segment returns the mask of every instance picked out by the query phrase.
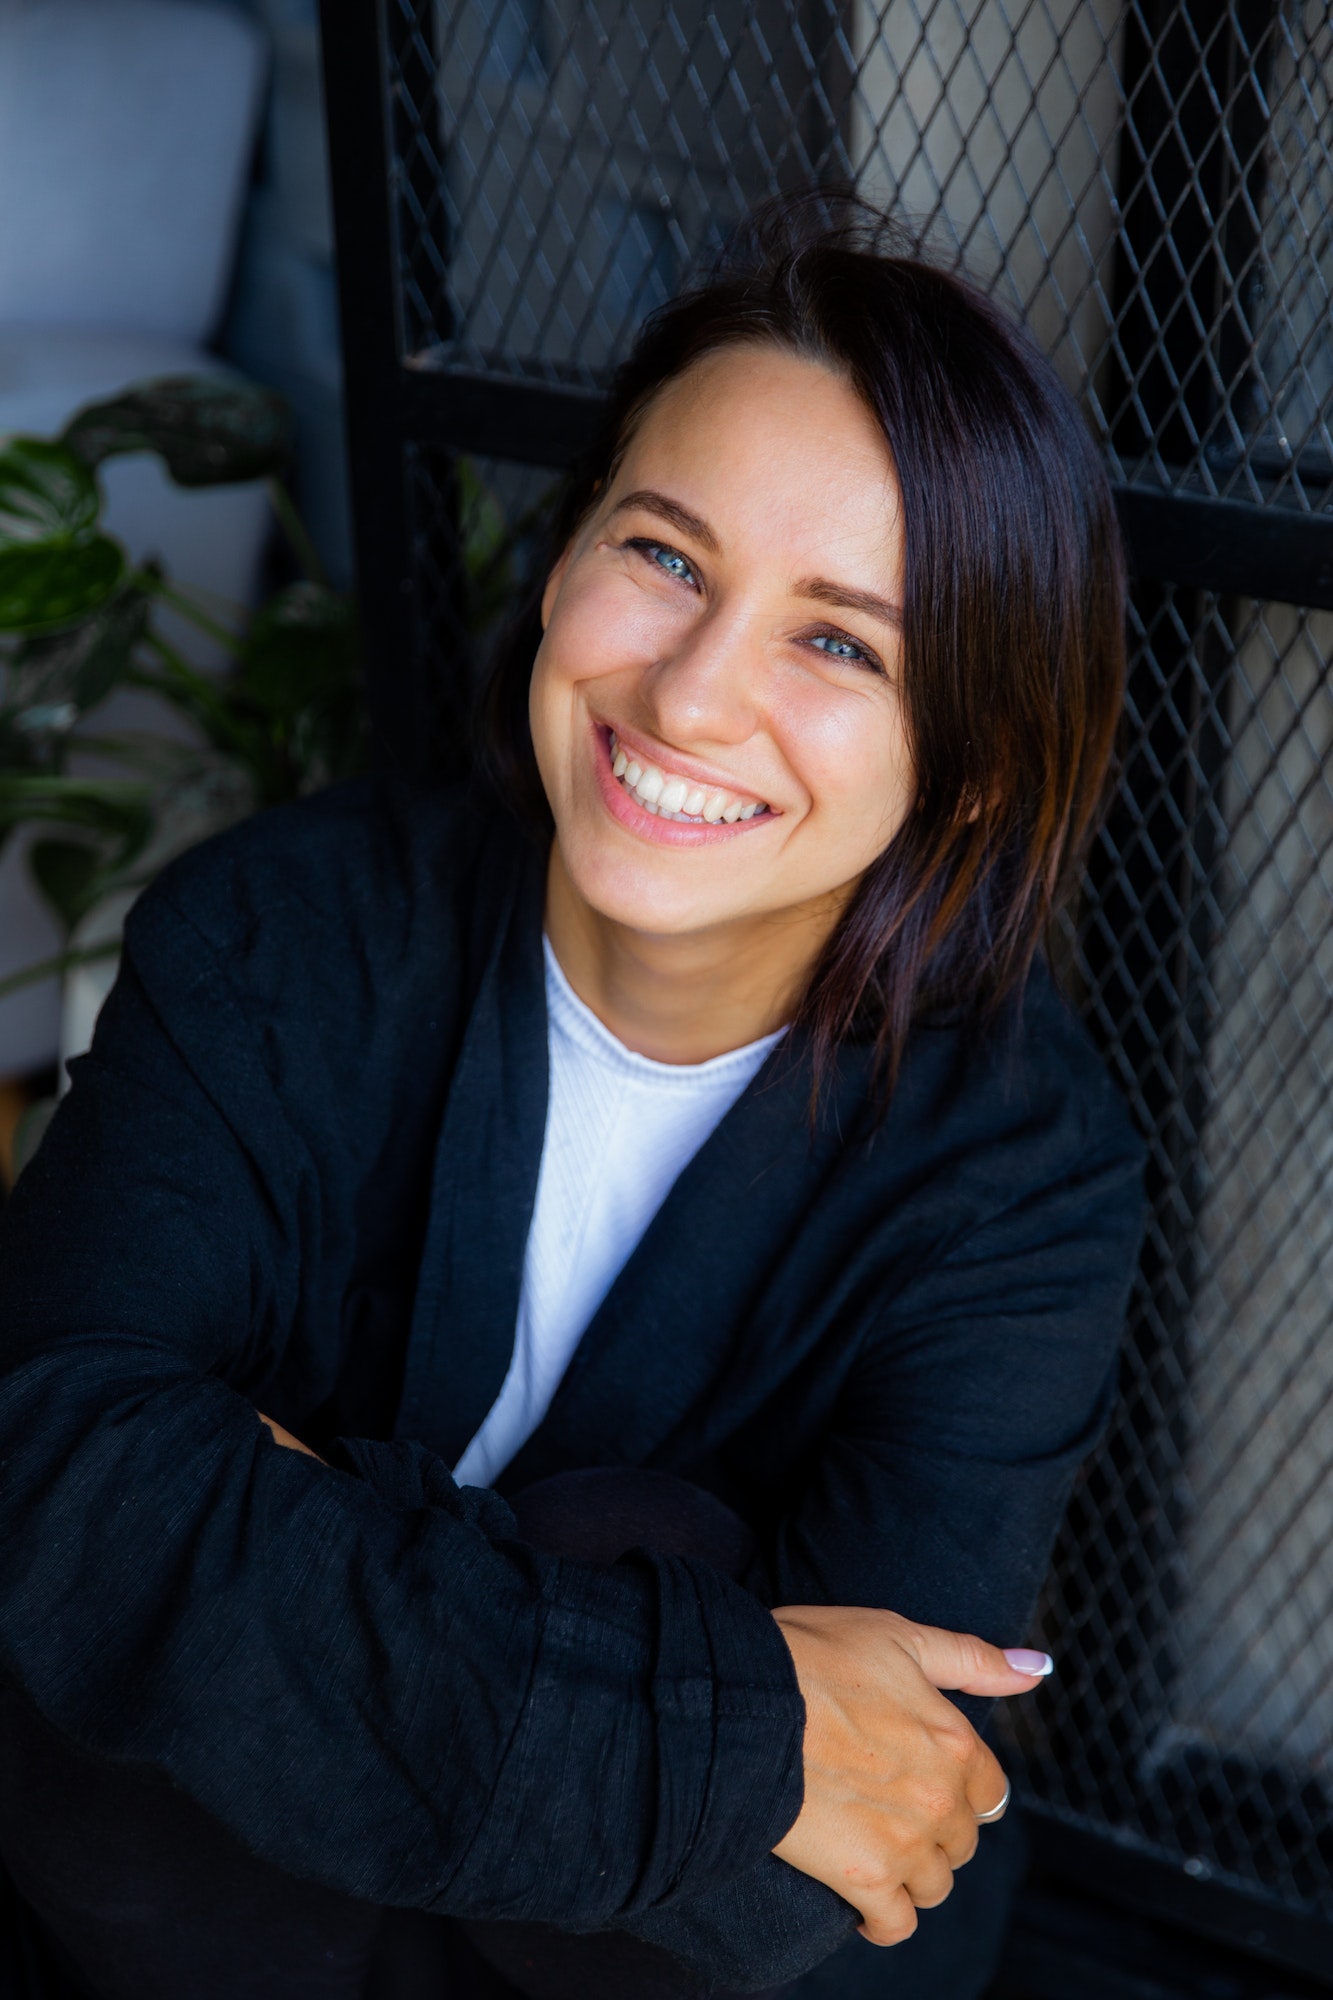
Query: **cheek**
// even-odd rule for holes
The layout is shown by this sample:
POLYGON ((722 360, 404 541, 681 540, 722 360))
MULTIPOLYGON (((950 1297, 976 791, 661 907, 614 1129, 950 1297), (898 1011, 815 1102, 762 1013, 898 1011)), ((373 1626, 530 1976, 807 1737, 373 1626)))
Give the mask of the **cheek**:
POLYGON ((773 718, 786 758, 809 794, 812 819, 822 822, 831 834, 836 825, 857 842, 871 845, 874 851, 885 845, 909 810, 914 790, 914 776, 899 700, 892 690, 879 684, 863 693, 850 689, 835 689, 815 683, 789 689, 773 718))
POLYGON ((569 749, 572 733, 572 706, 570 686, 561 671, 559 653, 551 646, 549 629, 537 650, 529 690, 529 723, 536 764, 552 810, 559 812, 567 785, 570 760, 569 749))
POLYGON ((554 656, 548 642, 548 637, 544 635, 535 656, 529 690, 529 717, 534 746, 540 765, 543 760, 559 706, 557 696, 558 677, 554 669, 554 656))
POLYGON ((634 588, 624 576, 600 570, 581 575, 575 566, 558 594, 543 641, 544 671, 548 680, 570 686, 618 671, 640 668, 657 660, 669 638, 672 620, 651 594, 634 588))

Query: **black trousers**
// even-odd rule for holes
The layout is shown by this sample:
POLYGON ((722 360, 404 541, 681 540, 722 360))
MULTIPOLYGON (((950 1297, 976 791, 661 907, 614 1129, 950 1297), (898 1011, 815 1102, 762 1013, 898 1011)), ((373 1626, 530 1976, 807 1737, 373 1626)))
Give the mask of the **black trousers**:
MULTIPOLYGON (((420 2000, 708 2000, 711 1991, 670 1957, 619 1933, 577 1938, 542 1926, 462 1923, 411 1911, 387 1911, 289 1875, 250 1855, 226 1829, 154 1773, 85 1756, 56 1734, 17 1692, 0 1684, 0 1856, 9 1874, 10 1952, 22 2000, 420 2000)), ((905 1945, 880 1951, 855 1938, 824 1967, 782 1991, 788 2000, 977 2000, 998 1954, 1012 1883, 1021 1866, 1013 1828, 992 1828, 946 1906, 924 1914, 918 1935, 905 1945)), ((519 1496, 514 1507, 526 1538, 556 1553, 608 1561, 638 1543, 702 1557, 737 1575, 749 1557, 749 1530, 713 1497, 662 1473, 593 1471, 542 1482, 519 1496)))

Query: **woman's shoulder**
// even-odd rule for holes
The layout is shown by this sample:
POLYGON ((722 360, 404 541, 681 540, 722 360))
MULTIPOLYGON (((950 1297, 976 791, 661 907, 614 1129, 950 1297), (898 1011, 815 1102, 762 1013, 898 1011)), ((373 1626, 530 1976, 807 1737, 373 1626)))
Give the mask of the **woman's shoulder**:
POLYGON ((902 1079, 901 1106, 903 1135, 910 1127, 916 1147, 978 1187, 989 1186, 989 1200, 1001 1207, 1029 1187, 1080 1178, 1115 1164, 1130 1189, 1140 1184, 1145 1148, 1120 1085, 1088 1027, 1062 992, 1047 962, 1037 960, 1022 990, 989 1017, 940 1017, 912 1040, 902 1079))
POLYGON ((466 787, 427 787, 376 775, 341 784, 306 800, 266 811, 192 849, 166 868, 131 911, 125 930, 126 992, 146 998, 150 1012, 109 1003, 99 1030, 103 1056, 140 1061, 125 1045, 126 1021, 154 1047, 163 1035, 247 1129, 275 1099, 253 1080, 265 1076, 319 1158, 332 1156, 328 1127, 354 1129, 364 1141, 390 1113, 406 1127, 416 1113, 400 1101, 406 1087, 428 1096, 449 1062, 509 903, 502 887, 529 866, 520 834, 466 787))
POLYGON ((349 780, 302 800, 268 809, 201 843, 173 861, 141 899, 129 922, 132 941, 172 919, 230 962, 265 949, 285 956, 313 945, 323 962, 381 951, 396 955, 420 932, 439 936, 450 929, 450 916, 470 908, 482 869, 519 865, 516 837, 484 794, 465 784, 429 786, 384 773, 349 780))
POLYGON ((1086 1023, 1062 991, 1047 961, 1039 959, 1007 1016, 997 1022, 989 1056, 990 1117, 997 1142, 993 1153, 1000 1207, 1023 1197, 1031 1186, 1101 1189, 1095 1199, 1123 1208, 1127 1218, 1140 1216, 1146 1149, 1120 1085, 1086 1023))
POLYGON ((1137 1158, 1145 1151, 1119 1082, 1112 1074, 1107 1054, 1099 1047, 1087 1023, 1062 990, 1047 960, 1039 957, 1014 1008, 1012 1043, 1015 1059, 1013 1080, 1029 1098, 1052 1098, 1069 1106, 1086 1141, 1099 1136, 1106 1145, 1125 1150, 1137 1158))

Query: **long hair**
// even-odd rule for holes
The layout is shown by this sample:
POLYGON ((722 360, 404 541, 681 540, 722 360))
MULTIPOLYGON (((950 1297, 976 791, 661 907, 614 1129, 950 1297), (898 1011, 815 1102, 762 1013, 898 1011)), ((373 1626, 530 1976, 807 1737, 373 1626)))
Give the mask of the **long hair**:
MULTIPOLYGON (((914 251, 884 219, 851 197, 789 198, 760 211, 709 280, 654 313, 616 377, 597 436, 569 483, 551 531, 552 563, 614 475, 643 414, 660 390, 710 353, 740 343, 765 342, 833 369, 851 382, 880 426, 901 487, 905 532, 903 703, 916 786, 913 810, 859 883, 811 974, 795 1019, 811 1036, 817 1079, 844 1039, 875 1042, 887 1093, 893 1087, 910 1025, 926 1009, 989 1011, 1020 990, 1098 822, 1120 710, 1124 675, 1124 563, 1113 501, 1099 458, 1075 405, 1029 338, 970 283, 914 251)), ((528 689, 540 632, 540 583, 499 649, 483 710, 482 760, 504 798, 534 827, 551 828, 528 727, 528 689)))

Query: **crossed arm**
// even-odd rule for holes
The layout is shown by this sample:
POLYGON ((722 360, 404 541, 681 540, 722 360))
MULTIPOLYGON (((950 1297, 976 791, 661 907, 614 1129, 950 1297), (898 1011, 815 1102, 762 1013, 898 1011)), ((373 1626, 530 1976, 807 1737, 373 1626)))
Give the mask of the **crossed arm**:
MULTIPOLYGON (((368 1446, 351 1472, 276 1447, 254 1419, 305 1282, 301 1228, 340 1230, 244 1032, 227 1014, 225 1047, 180 1050, 137 983, 132 951, 97 1043, 0 1226, 0 1659, 54 1726, 91 1750, 153 1764, 233 1830, 252 1853, 366 1900, 466 1916, 635 1929, 730 1983, 727 1954, 780 1931, 832 1950, 858 1910, 869 1936, 890 1943, 945 1889, 1003 1788, 1003 1775, 935 1683, 988 1695, 1032 1686, 989 1648, 929 1630, 924 1618, 1017 1638, 1097 1387, 1074 1375, 1061 1413, 1044 1389, 1048 1355, 1085 1349, 1104 1374, 1105 1344, 1069 1330, 1083 1292, 1113 1319, 1124 1232, 1088 1243, 1099 1187, 1072 1192, 1067 1227, 1040 1223, 1048 1263, 1017 1285, 993 1240, 925 1301, 917 1350, 897 1354, 872 1423, 845 1447, 853 1484, 835 1491, 826 1468, 770 1555, 773 1613, 705 1564, 645 1555, 604 1573, 525 1550, 486 1521, 486 1496, 459 1490, 402 1446, 368 1446), (1043 1382, 1040 1419, 990 1438, 998 1370, 1043 1382), (958 1459, 924 1446, 963 1379, 970 1402, 954 1426, 958 1459), (979 1370, 976 1333, 1004 1297, 1005 1319, 979 1370), (870 1594, 904 1614, 828 1610, 870 1594), (836 1532, 849 1498, 862 1507, 855 1538, 836 1532)), ((1024 1226, 1007 1218, 1002 1243, 1026 1257, 1024 1226)))
MULTIPOLYGON (((861 1935, 880 1946, 900 1942, 915 1931, 918 1909, 936 1907, 951 1893, 954 1872, 976 1853, 980 1814, 991 1819, 1008 1790, 999 1764, 964 1716, 938 1690, 950 1689, 988 1698, 1024 1693, 1038 1685, 1042 1675, 1012 1664, 1003 1651, 971 1636, 919 1625, 890 1611, 850 1607, 786 1606, 773 1613, 792 1657, 806 1712, 803 1746, 804 1796, 798 1818, 773 1851, 781 1859, 832 1889, 861 1913, 861 1935)), ((322 1462, 301 1440, 261 1412, 261 1419, 278 1444, 322 1462)))

